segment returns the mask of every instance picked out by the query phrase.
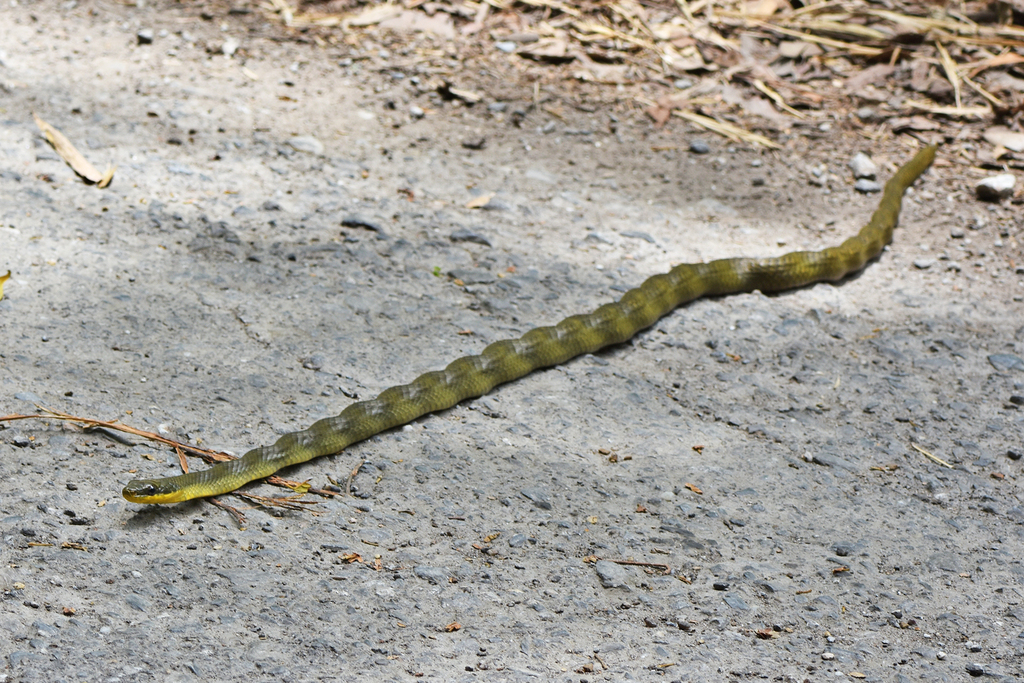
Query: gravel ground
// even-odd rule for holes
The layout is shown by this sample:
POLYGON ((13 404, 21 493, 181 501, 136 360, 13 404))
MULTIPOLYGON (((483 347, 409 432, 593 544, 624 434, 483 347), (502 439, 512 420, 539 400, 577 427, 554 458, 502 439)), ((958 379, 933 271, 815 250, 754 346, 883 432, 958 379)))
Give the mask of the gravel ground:
MULTIPOLYGON (((176 473, 178 457, 147 442, 38 421, 11 422, 0 433, 0 681, 377 680, 723 681, 744 679, 917 681, 1016 680, 1024 671, 1021 461, 1024 373, 1018 206, 979 203, 956 156, 942 151, 939 164, 910 193, 894 246, 858 277, 771 297, 756 293, 697 302, 669 316, 630 343, 548 370, 286 474, 319 487, 352 479, 352 491, 298 512, 246 508, 247 525, 203 501, 151 508, 126 503, 118 493, 128 479, 176 473)), ((675 125, 657 131, 639 114, 572 110, 561 121, 521 100, 465 106, 417 93, 409 78, 395 79, 379 54, 347 66, 315 46, 241 34, 246 64, 200 49, 225 37, 217 22, 184 25, 177 4, 142 8, 43 2, 6 6, 0 19, 0 270, 13 270, 0 306, 0 413, 32 413, 36 403, 238 453, 499 340, 595 307, 677 262, 828 246, 853 233, 868 218, 878 196, 855 192, 847 161, 861 148, 872 153, 883 180, 914 151, 897 139, 864 143, 812 127, 796 129, 780 153, 738 147, 675 125), (104 191, 80 183, 39 136, 32 111, 64 131, 97 165, 118 164, 113 186, 104 191)))

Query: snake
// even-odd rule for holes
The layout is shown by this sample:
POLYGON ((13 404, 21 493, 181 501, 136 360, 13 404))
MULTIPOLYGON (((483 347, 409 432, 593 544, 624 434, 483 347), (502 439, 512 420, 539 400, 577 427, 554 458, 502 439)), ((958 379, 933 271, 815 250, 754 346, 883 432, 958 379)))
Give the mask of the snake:
POLYGON ((837 281, 862 269, 891 242, 905 192, 934 161, 936 146, 923 147, 886 182, 878 205, 865 227, 839 245, 816 251, 795 251, 776 257, 753 258, 741 257, 677 265, 668 272, 648 277, 641 285, 624 293, 619 301, 603 305, 590 313, 568 317, 552 326, 535 327, 517 339, 496 340, 479 354, 457 358, 443 370, 424 373, 408 384, 390 387, 372 399, 352 403, 336 416, 321 419, 306 429, 282 435, 273 445, 256 447, 239 458, 219 463, 206 469, 160 479, 131 480, 122 490, 127 501, 149 504, 171 503, 228 493, 256 479, 268 477, 281 469, 340 452, 348 446, 432 412, 448 409, 464 400, 481 396, 501 384, 516 380, 536 370, 565 363, 572 358, 624 342, 680 306, 699 298, 754 291, 777 292, 823 281, 837 281))

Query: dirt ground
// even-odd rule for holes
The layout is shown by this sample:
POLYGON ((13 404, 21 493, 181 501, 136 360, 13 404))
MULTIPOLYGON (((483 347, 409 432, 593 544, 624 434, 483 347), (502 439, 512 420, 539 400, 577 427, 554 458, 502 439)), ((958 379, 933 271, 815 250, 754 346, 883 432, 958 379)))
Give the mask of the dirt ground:
MULTIPOLYGON (((978 202, 954 140, 908 196, 893 246, 857 277, 770 297, 757 293, 694 302, 624 345, 528 377, 478 399, 287 472, 288 477, 344 493, 298 511, 257 508, 230 496, 248 522, 202 501, 156 508, 129 504, 118 493, 127 480, 179 472, 178 455, 138 437, 82 430, 53 420, 9 422, 0 427, 0 681, 376 680, 643 681, 1015 680, 1024 674, 1024 499, 1020 488, 1024 391, 1020 207, 978 202)), ((398 56, 380 47, 353 61, 321 47, 239 29, 228 16, 196 23, 175 6, 72 2, 5 3, 0 20, 0 271, 13 271, 0 302, 0 414, 33 413, 36 406, 110 420, 238 454, 500 339, 594 308, 676 263, 739 255, 769 255, 836 244, 864 224, 878 197, 855 192, 848 161, 860 150, 874 157, 882 181, 915 151, 912 138, 864 141, 835 126, 795 126, 777 152, 728 142, 676 120, 660 130, 634 106, 565 107, 561 118, 536 106, 534 89, 466 77, 485 98, 473 105, 420 91, 398 56), (80 182, 42 138, 32 112, 61 129, 97 166, 118 165, 113 184, 104 191, 80 182), (205 49, 235 35, 245 59, 205 49)), ((263 485, 249 490, 272 497, 289 493, 263 485)))

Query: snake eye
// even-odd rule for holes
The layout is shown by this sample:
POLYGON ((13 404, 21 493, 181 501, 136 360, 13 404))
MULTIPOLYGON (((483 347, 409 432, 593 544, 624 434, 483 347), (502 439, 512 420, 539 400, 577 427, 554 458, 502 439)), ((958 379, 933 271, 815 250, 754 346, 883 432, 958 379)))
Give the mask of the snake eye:
POLYGON ((137 494, 143 496, 150 496, 155 495, 157 490, 155 485, 151 484, 145 484, 138 489, 137 494))

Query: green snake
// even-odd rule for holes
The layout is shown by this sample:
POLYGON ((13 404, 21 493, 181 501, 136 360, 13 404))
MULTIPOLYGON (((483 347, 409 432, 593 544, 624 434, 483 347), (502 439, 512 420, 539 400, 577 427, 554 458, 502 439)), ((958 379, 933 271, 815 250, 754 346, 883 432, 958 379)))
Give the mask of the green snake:
POLYGON ((484 395, 498 385, 518 379, 538 369, 561 364, 577 356, 626 341, 679 306, 701 297, 753 291, 776 292, 820 281, 836 281, 860 269, 879 254, 890 241, 899 216, 904 192, 932 164, 937 147, 924 147, 886 183, 878 208, 858 234, 839 245, 819 251, 799 251, 772 258, 732 258, 703 263, 678 265, 665 274, 654 275, 627 293, 617 302, 605 304, 589 314, 571 316, 554 325, 532 329, 519 338, 493 342, 480 355, 461 357, 442 370, 425 373, 409 384, 388 388, 375 398, 351 404, 337 416, 321 419, 305 430, 284 434, 273 445, 254 448, 241 458, 217 464, 207 469, 168 478, 130 481, 123 489, 125 499, 139 503, 172 503, 231 492, 249 482, 272 475, 280 469, 339 452, 350 445, 409 422, 425 414, 446 409, 466 399, 484 395))

